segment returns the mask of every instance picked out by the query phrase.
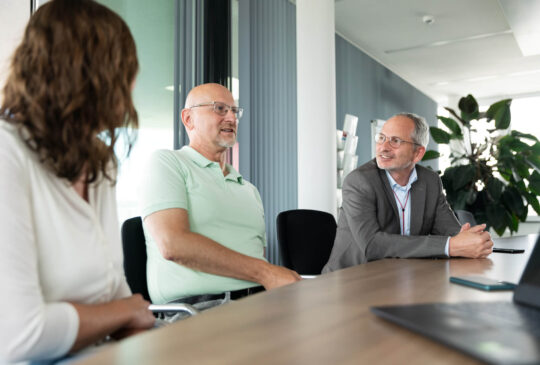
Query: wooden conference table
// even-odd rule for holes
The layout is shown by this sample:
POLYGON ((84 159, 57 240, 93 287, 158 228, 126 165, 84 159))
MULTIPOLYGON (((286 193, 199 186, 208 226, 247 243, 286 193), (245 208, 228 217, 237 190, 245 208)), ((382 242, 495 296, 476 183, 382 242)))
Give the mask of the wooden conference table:
POLYGON ((449 283, 449 276, 464 275, 478 275, 517 283, 538 235, 531 235, 504 239, 494 239, 496 247, 525 248, 525 254, 492 253, 488 259, 415 260, 411 259, 386 259, 338 271, 267 292, 261 293, 230 303, 168 326, 127 339, 83 360, 84 364, 342 364, 374 363, 381 364, 409 363, 466 364, 477 363, 472 358, 376 317, 369 310, 370 306, 413 303, 511 300, 512 292, 485 292, 449 283))

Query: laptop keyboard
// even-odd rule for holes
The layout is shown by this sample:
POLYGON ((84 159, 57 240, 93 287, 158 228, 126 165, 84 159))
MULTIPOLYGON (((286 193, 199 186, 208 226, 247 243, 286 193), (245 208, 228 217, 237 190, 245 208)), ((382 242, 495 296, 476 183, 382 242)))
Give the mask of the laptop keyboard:
POLYGON ((462 303, 440 303, 436 305, 444 308, 444 311, 459 314, 463 314, 468 317, 477 318, 482 317, 498 323, 505 322, 510 326, 522 326, 529 329, 533 336, 540 338, 540 310, 525 306, 516 304, 512 302, 464 302, 462 303))

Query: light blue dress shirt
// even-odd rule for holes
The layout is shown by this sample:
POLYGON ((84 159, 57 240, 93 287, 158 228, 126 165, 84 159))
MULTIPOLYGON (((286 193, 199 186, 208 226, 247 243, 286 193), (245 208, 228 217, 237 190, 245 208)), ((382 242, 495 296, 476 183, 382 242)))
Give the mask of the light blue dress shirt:
POLYGON ((406 185, 404 186, 399 185, 392 177, 388 171, 389 170, 385 170, 389 183, 394 193, 394 197, 398 208, 400 219, 399 219, 402 235, 410 235, 410 223, 411 203, 410 190, 412 185, 417 179, 417 175, 416 168, 414 168, 411 173, 408 181, 406 185), (404 205, 405 210, 406 211, 402 212, 402 205, 404 205), (405 220, 402 217, 403 212, 405 216, 405 220))
MULTIPOLYGON (((418 179, 417 175, 416 168, 414 168, 411 173, 408 181, 406 185, 402 186, 395 181, 387 170, 385 170, 389 183, 394 193, 394 196, 398 210, 401 213, 399 219, 401 231, 403 235, 410 235, 410 227, 411 205, 411 196, 406 197, 409 193, 412 185, 418 179), (404 205, 405 211, 401 212, 402 205, 404 205), (402 215, 404 213, 405 217, 403 220, 402 215)), ((447 240, 445 247, 445 252, 446 256, 449 256, 449 244, 450 236, 447 240)))

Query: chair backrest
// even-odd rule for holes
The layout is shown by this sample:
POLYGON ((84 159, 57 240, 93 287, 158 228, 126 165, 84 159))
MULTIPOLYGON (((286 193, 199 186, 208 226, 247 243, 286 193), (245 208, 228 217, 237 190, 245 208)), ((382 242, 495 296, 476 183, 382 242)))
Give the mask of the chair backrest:
POLYGON ((127 281, 133 293, 140 293, 146 300, 150 301, 147 284, 146 265, 147 257, 145 240, 141 217, 134 217, 127 220, 122 224, 121 231, 123 250, 124 262, 124 269, 127 281))
POLYGON ((464 210, 455 210, 455 213, 460 224, 462 225, 466 223, 470 223, 471 227, 477 225, 476 221, 473 214, 471 212, 464 210))
POLYGON ((287 267, 303 275, 316 275, 321 273, 322 269, 329 259, 336 233, 336 223, 334 217, 329 213, 320 211, 299 209, 286 211, 279 213, 276 220, 278 241, 283 264, 287 267))

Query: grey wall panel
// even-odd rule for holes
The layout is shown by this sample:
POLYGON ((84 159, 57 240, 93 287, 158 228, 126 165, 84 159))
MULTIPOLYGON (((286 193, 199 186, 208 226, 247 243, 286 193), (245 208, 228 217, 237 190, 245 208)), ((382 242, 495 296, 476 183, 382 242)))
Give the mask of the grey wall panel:
POLYGON ((267 256, 271 263, 280 263, 275 226, 276 215, 282 211, 297 208, 297 135, 296 84, 296 8, 287 0, 252 0, 239 2, 239 12, 240 48, 247 48, 250 52, 240 51, 240 103, 246 110, 246 117, 240 122, 240 171, 259 189, 265 210, 268 247, 267 256), (249 133, 249 142, 245 141, 244 131, 249 133), (249 32, 249 40, 246 36, 245 31, 249 32), (248 151, 249 157, 244 156, 248 151))
MULTIPOLYGON (((415 88, 341 37, 336 34, 336 92, 337 128, 342 129, 345 114, 352 114, 359 117, 357 135, 359 136, 357 152, 359 156, 358 163, 363 164, 371 158, 371 130, 370 121, 374 119, 387 119, 394 114, 401 112, 412 112, 425 117, 430 125, 436 125, 437 103, 415 88)), ((431 142, 428 148, 436 149, 436 145, 431 142)), ((431 166, 436 169, 438 164, 434 162, 431 166)))

